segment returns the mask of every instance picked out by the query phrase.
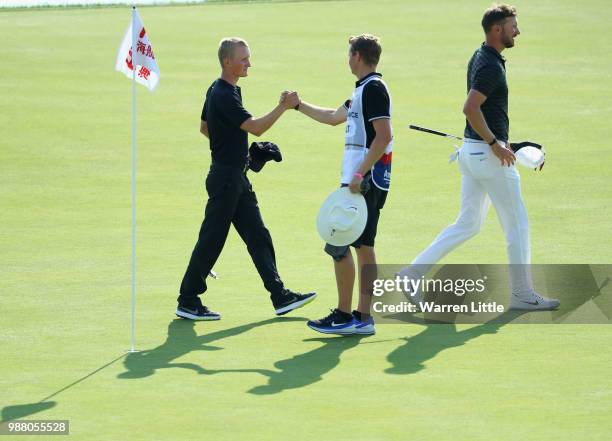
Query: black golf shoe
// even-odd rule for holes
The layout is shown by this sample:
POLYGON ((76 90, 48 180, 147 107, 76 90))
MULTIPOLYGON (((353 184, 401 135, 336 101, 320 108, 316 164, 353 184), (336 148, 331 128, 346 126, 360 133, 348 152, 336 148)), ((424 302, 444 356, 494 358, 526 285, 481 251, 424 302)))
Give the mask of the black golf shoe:
POLYGON ((185 306, 180 306, 180 304, 177 308, 176 313, 177 316, 186 319, 200 321, 209 321, 218 320, 222 317, 219 313, 211 311, 207 307, 203 305, 199 305, 193 308, 189 308, 185 306))
POLYGON ((278 316, 283 315, 295 309, 297 309, 309 303, 315 299, 317 293, 313 292, 303 294, 285 289, 281 295, 272 298, 273 305, 275 309, 275 314, 278 316))

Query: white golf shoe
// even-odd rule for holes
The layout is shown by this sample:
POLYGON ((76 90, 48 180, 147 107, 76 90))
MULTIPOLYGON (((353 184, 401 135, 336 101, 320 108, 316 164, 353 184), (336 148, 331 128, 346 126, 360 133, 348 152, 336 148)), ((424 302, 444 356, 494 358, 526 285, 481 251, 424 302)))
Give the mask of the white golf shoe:
POLYGON ((560 305, 560 301, 557 299, 553 299, 542 296, 534 291, 527 292, 529 293, 512 294, 509 309, 512 310, 556 310, 560 305))

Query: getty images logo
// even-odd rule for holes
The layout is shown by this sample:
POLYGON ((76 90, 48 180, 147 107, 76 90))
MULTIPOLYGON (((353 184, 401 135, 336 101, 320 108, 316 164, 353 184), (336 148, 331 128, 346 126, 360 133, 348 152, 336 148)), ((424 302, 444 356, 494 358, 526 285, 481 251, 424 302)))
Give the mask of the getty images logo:
POLYGON ((379 297, 388 292, 409 292, 411 293, 420 292, 424 294, 429 292, 446 293, 453 294, 457 296, 461 296, 472 293, 480 293, 485 292, 487 276, 476 279, 428 279, 424 277, 413 279, 405 276, 403 277, 396 275, 395 279, 376 279, 373 283, 373 295, 379 297))

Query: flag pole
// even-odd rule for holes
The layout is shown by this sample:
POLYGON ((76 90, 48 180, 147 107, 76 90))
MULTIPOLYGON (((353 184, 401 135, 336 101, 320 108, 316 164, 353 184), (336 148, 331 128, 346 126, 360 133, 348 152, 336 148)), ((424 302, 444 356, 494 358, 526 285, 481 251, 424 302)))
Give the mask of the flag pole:
MULTIPOLYGON (((136 283, 136 77, 136 64, 132 62, 132 205, 132 263, 131 286, 131 299, 132 303, 131 320, 131 348, 130 352, 137 352, 135 349, 135 305, 136 283)), ((134 60, 136 52, 136 38, 137 32, 135 20, 135 7, 133 4, 132 9, 132 38, 131 42, 132 60, 134 60)))

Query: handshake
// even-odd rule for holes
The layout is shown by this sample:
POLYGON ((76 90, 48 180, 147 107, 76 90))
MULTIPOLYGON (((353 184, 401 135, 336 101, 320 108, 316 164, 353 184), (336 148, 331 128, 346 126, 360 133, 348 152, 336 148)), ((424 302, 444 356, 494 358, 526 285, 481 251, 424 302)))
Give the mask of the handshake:
POLYGON ((283 106, 286 110, 293 109, 297 109, 300 103, 300 99, 296 91, 289 91, 285 90, 280 94, 279 104, 283 106))

